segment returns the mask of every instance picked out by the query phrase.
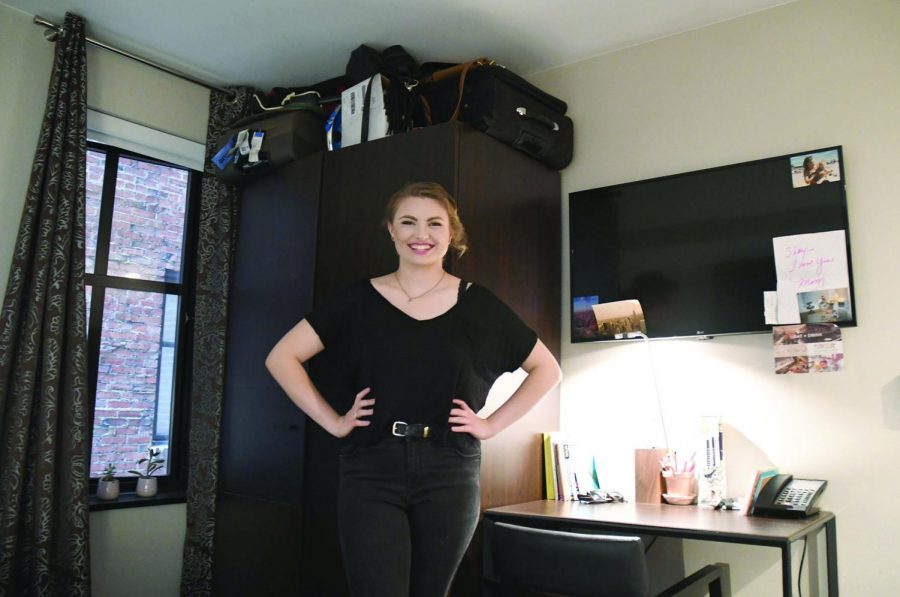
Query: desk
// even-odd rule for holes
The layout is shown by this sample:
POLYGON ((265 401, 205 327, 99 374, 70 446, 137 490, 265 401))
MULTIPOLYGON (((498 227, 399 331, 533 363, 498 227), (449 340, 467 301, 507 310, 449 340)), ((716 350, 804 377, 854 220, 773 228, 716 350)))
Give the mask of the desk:
POLYGON ((791 546, 793 542, 809 537, 809 571, 813 596, 818 595, 818 569, 816 540, 821 530, 826 532, 827 587, 829 597, 838 597, 838 581, 835 515, 829 512, 822 512, 805 519, 781 519, 743 516, 740 512, 706 509, 695 506, 677 506, 665 504, 629 503, 584 504, 573 502, 543 500, 488 509, 484 513, 485 529, 484 538, 486 554, 490 546, 490 524, 503 520, 531 526, 561 530, 589 529, 620 534, 664 536, 698 540, 776 547, 781 550, 783 595, 792 596, 792 561, 791 546))

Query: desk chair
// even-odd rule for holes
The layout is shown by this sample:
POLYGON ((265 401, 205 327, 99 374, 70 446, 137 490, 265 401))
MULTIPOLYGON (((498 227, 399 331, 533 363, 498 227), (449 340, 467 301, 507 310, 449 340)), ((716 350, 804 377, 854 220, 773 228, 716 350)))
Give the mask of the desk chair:
MULTIPOLYGON (((642 540, 638 537, 602 535, 556 531, 497 522, 490 526, 490 552, 486 554, 485 572, 488 595, 512 595, 516 596, 546 594, 570 597, 650 597, 649 578, 642 540)), ((692 596, 731 597, 729 565, 720 563, 707 566, 662 592, 658 597, 692 596)))

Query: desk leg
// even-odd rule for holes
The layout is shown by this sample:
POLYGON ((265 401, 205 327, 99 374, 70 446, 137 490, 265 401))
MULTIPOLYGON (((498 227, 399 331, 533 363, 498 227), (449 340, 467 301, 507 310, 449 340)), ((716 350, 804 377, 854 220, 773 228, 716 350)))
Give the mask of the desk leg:
POLYGON ((781 546, 782 554, 782 575, 783 597, 791 597, 792 595, 791 544, 790 542, 786 542, 781 546))
POLYGON ((809 597, 820 597, 820 592, 819 555, 819 540, 821 533, 821 529, 814 534, 809 535, 804 539, 807 552, 807 558, 808 566, 807 566, 809 586, 809 597))
POLYGON ((837 555, 836 542, 836 520, 833 518, 825 524, 826 536, 826 550, 827 566, 828 588, 828 597, 839 597, 838 580, 837 555))

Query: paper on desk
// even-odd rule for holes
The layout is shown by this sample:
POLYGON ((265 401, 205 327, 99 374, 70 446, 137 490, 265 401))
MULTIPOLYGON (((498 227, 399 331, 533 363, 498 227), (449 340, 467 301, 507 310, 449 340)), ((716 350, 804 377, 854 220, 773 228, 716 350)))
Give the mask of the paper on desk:
POLYGON ((819 323, 852 320, 852 311, 849 302, 849 278, 845 230, 776 237, 773 242, 777 281, 777 323, 819 323))

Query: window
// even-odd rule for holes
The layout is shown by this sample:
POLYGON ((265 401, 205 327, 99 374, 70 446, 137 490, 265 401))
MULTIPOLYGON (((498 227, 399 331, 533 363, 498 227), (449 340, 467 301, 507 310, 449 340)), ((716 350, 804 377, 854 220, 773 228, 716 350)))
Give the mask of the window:
POLYGON ((200 175, 190 169, 90 141, 87 154, 86 245, 86 286, 88 311, 89 389, 94 397, 90 475, 93 482, 108 464, 114 464, 124 492, 132 490, 137 477, 127 471, 142 468, 136 464, 152 448, 158 448, 165 465, 157 473, 161 491, 183 488, 185 481, 187 399, 181 399, 189 389, 190 334, 193 280, 192 247, 195 241, 195 208, 199 203, 200 175))

